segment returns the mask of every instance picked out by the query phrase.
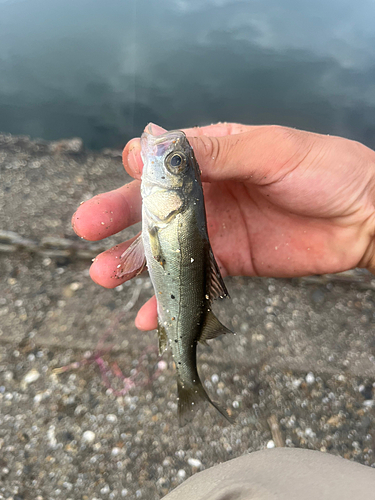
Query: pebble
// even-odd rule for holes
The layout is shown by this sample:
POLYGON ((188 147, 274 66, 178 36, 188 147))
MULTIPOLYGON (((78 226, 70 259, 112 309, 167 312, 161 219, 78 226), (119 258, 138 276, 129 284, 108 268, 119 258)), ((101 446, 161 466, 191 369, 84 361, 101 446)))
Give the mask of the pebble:
POLYGON ((324 302, 326 293, 321 289, 316 289, 311 295, 311 297, 314 303, 316 304, 320 304, 324 302))
POLYGON ((167 367, 167 363, 163 360, 162 360, 158 362, 158 369, 162 371, 164 371, 167 367))
MULTIPOLYGON (((79 154, 83 152, 83 142, 81 138, 77 137, 77 138, 66 139, 62 139, 57 141, 51 142, 49 145, 49 149, 51 153, 79 154)), ((32 168, 36 168, 35 166, 32 168)))
POLYGON ((275 448, 275 444, 273 440, 269 440, 267 443, 267 445, 266 445, 268 449, 270 449, 275 448))
POLYGON ((188 464, 192 467, 198 468, 202 466, 202 464, 200 460, 199 459, 189 458, 188 460, 188 464))
POLYGON ((178 469, 177 475, 180 479, 184 479, 186 476, 186 471, 184 469, 180 469, 179 471, 178 469))
POLYGON ((102 489, 101 487, 100 493, 104 495, 104 494, 108 494, 110 491, 110 487, 107 485, 105 485, 105 487, 104 485, 102 489))
POLYGON ((363 402, 363 406, 365 407, 369 407, 370 408, 374 406, 375 406, 375 401, 373 400, 366 400, 363 402))
POLYGON ((315 381, 315 377, 313 373, 311 372, 309 372, 306 376, 305 381, 306 379, 306 383, 310 385, 314 383, 315 381))
POLYGON ((94 432, 89 430, 88 430, 84 432, 82 436, 82 441, 83 441, 89 444, 94 442, 96 436, 94 432))
POLYGON ((26 386, 38 380, 40 376, 40 374, 36 369, 32 369, 28 372, 27 372, 22 381, 22 385, 25 386, 26 386))
POLYGON ((76 291, 80 289, 82 286, 82 284, 78 282, 74 282, 70 284, 70 288, 72 291, 76 291))
POLYGON ((293 387, 295 387, 297 389, 301 386, 303 379, 297 378, 299 379, 293 379, 292 382, 293 387))
POLYGON ((307 437, 311 437, 312 438, 316 437, 316 435, 312 430, 311 428, 306 428, 305 430, 305 434, 307 437))
POLYGON ((4 373, 4 379, 9 382, 9 381, 13 380, 14 376, 13 372, 9 370, 4 373))
POLYGON ((263 342, 265 340, 265 336, 261 334, 253 334, 251 338, 252 338, 252 341, 257 342, 263 342))

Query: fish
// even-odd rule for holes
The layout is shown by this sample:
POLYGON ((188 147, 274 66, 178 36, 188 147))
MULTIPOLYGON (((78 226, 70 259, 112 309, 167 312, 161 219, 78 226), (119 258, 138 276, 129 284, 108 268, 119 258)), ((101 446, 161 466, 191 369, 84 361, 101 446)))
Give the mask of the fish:
POLYGON ((191 146, 184 132, 178 130, 168 131, 150 123, 141 137, 141 155, 144 164, 141 183, 142 207, 142 231, 121 257, 118 277, 142 272, 146 264, 153 285, 157 301, 159 350, 160 355, 170 346, 176 370, 178 398, 178 415, 180 427, 191 421, 201 404, 208 401, 229 422, 234 422, 228 413, 209 397, 201 382, 197 368, 197 342, 204 344, 221 334, 233 333, 217 319, 211 308, 214 299, 227 297, 228 293, 209 241, 200 169, 191 146))

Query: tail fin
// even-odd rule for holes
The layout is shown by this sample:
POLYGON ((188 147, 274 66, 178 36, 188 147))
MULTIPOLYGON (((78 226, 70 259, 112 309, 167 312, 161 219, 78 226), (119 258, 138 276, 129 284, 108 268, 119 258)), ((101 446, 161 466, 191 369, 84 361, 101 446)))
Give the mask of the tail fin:
POLYGON ((204 389, 199 379, 198 378, 193 387, 183 386, 180 380, 177 381, 178 391, 178 415, 180 428, 191 422, 201 404, 207 401, 218 410, 221 415, 231 424, 234 422, 234 418, 230 417, 226 410, 221 408, 218 404, 212 401, 204 389))

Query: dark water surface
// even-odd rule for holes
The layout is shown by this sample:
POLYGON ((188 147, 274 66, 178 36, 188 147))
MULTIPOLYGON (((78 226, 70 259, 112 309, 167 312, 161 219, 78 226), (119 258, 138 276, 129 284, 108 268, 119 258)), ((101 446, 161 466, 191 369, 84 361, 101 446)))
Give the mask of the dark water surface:
POLYGON ((75 136, 83 137, 86 147, 97 148, 112 146, 121 147, 128 139, 140 133, 147 122, 153 121, 167 128, 176 128, 220 121, 236 121, 255 124, 275 123, 353 138, 375 147, 375 3, 371 0, 322 0, 303 2, 296 0, 101 0, 0 0, 0 131, 52 139, 75 136))

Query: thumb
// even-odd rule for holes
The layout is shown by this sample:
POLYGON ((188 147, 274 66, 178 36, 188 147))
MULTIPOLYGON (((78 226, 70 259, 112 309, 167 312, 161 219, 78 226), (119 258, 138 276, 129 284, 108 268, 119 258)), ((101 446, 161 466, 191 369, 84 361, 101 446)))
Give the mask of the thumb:
MULTIPOLYGON (((301 163, 316 142, 323 141, 325 136, 280 126, 251 126, 246 132, 221 136, 200 135, 198 130, 198 134, 193 136, 196 129, 190 129, 186 131, 189 141, 193 148, 197 160, 202 172, 202 180, 207 182, 228 180, 249 181, 255 184, 266 184, 273 182, 293 169, 301 163)), ((129 174, 136 178, 140 178, 143 166, 141 158, 141 147, 139 139, 133 139, 126 146, 123 152, 123 163, 129 174)), ((209 134, 209 127, 205 127, 205 134, 209 134)))
POLYGON ((267 184, 276 180, 289 171, 295 168, 306 156, 315 141, 324 137, 311 133, 280 126, 256 126, 243 133, 218 137, 204 136, 188 137, 202 172, 202 180, 207 182, 227 180, 248 181, 258 184, 267 184))

